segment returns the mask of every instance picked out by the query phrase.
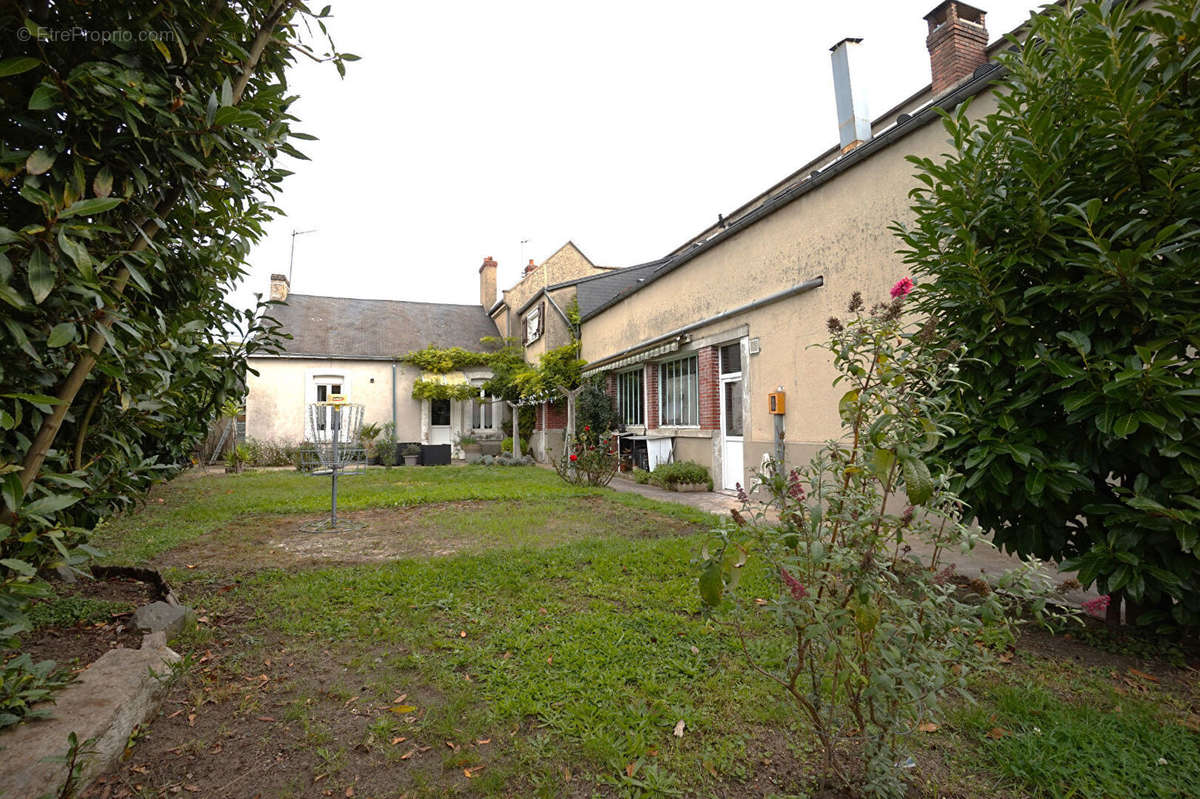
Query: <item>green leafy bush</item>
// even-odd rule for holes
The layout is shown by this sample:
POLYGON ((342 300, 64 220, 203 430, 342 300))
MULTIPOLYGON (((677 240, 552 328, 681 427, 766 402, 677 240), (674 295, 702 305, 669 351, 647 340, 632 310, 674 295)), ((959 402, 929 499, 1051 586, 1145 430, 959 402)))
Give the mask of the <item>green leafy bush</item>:
POLYGON ((607 395, 600 380, 592 379, 583 385, 576 399, 576 427, 587 426, 594 430, 605 432, 615 430, 620 426, 620 420, 613 405, 612 398, 607 395))
POLYGON ((999 56, 1009 72, 997 88, 998 109, 976 122, 962 108, 945 122, 954 150, 946 160, 913 159, 920 169, 913 224, 898 228, 920 281, 919 308, 933 319, 932 332, 943 343, 960 342, 969 349, 958 382, 942 385, 964 416, 939 453, 962 477, 955 486, 996 541, 1011 551, 1066 561, 1084 583, 1113 596, 1110 619, 1126 598, 1129 618, 1189 625, 1200 623, 1200 369, 1200 289, 1196 280, 1200 249, 1200 150, 1196 146, 1200 101, 1200 1, 1167 0, 1153 4, 1077 2, 1049 6, 1031 20, 1025 45, 999 56))
POLYGON ((708 469, 700 464, 690 461, 659 464, 649 475, 650 482, 668 490, 676 490, 680 485, 693 484, 707 485, 710 491, 712 487, 712 480, 708 469))
POLYGON ((635 467, 631 473, 635 483, 644 485, 651 482, 651 472, 635 467))
MULTIPOLYGON (((827 443, 807 466, 785 473, 778 468, 757 477, 768 501, 753 507, 747 502, 739 524, 720 527, 703 553, 699 587, 704 605, 734 628, 754 668, 773 682, 817 738, 823 751, 822 779, 871 797, 904 797, 905 741, 919 723, 936 718, 945 695, 966 690, 968 677, 990 666, 990 642, 1011 640, 1010 605, 995 592, 960 597, 943 566, 942 554, 974 546, 979 535, 961 521, 962 504, 949 489, 950 474, 930 474, 929 455, 951 431, 948 398, 935 390, 952 377, 956 353, 927 347, 900 326, 903 296, 864 315, 860 296, 854 295, 847 324, 831 318, 829 349, 845 390, 840 406, 844 437, 827 443), (761 620, 760 592, 739 592, 739 575, 752 558, 775 577, 773 641, 746 646, 744 625, 752 616, 761 620), (914 557, 906 542, 920 540, 933 550, 927 562, 914 557), (909 503, 899 514, 888 511, 900 495, 909 503), (861 758, 861 768, 847 766, 849 756, 861 758)), ((1034 595, 1031 567, 1001 578, 1009 596, 1032 598, 1032 612, 1040 615, 1045 601, 1034 595)))
MULTIPOLYGON (((0 359, 0 530, 0 650, 10 650, 18 633, 29 628, 26 602, 41 573, 58 566, 79 567, 92 553, 85 540, 97 521, 135 503, 148 487, 187 464, 227 399, 244 396, 248 354, 277 352, 282 338, 266 304, 242 311, 225 298, 245 273, 245 257, 277 210, 270 201, 288 172, 276 164, 281 155, 297 155, 286 75, 313 13, 300 3, 268 6, 130 0, 121 4, 55 3, 3 6, 0 28, 8 33, 0 66, 0 181, 0 359), (50 33, 74 30, 129 33, 128 37, 91 37, 54 41, 50 33)), ((0 712, 19 716, 18 698, 6 688, 0 700, 0 712)), ((21 665, 19 657, 6 666, 6 682, 21 665)), ((340 71, 346 54, 329 55, 340 71)))

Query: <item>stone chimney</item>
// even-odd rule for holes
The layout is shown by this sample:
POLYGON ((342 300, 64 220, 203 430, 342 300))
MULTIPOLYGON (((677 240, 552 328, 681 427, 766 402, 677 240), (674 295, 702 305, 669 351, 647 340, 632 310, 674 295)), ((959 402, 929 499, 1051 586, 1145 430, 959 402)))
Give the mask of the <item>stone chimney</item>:
POLYGON ((270 281, 270 300, 275 301, 286 301, 289 293, 290 285, 288 277, 282 274, 272 274, 270 281))
POLYGON ((479 269, 479 279, 480 303, 485 311, 489 310, 495 303, 497 299, 497 277, 498 263, 489 255, 484 260, 479 269))
POLYGON ((986 12, 956 0, 945 0, 924 17, 930 29, 926 41, 931 58, 932 90, 936 97, 972 75, 977 68, 987 63, 988 34, 984 22, 986 12))

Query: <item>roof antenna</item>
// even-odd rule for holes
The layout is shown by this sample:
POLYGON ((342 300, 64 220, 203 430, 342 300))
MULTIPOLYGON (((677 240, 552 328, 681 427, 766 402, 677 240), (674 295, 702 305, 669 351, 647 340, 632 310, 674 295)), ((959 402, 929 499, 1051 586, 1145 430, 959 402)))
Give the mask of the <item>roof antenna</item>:
POLYGON ((292 282, 292 278, 294 262, 295 240, 296 236, 317 232, 317 229, 312 229, 300 231, 294 229, 291 233, 291 244, 289 260, 288 281, 290 287, 292 282))

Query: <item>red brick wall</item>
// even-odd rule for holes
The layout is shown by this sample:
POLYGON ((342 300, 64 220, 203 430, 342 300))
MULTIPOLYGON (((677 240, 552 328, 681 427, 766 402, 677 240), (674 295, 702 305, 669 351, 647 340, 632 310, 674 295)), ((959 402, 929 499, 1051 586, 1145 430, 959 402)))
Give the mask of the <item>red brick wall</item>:
POLYGON ((720 426, 720 391, 719 368, 719 350, 716 346, 701 348, 698 353, 699 419, 700 429, 717 430, 720 426))
POLYGON ((555 403, 542 403, 537 408, 534 430, 538 431, 543 429, 550 430, 558 430, 565 429, 567 421, 567 405, 565 399, 555 403))
POLYGON ((645 365, 645 418, 647 428, 655 428, 659 427, 658 376, 658 365, 650 363, 645 365))

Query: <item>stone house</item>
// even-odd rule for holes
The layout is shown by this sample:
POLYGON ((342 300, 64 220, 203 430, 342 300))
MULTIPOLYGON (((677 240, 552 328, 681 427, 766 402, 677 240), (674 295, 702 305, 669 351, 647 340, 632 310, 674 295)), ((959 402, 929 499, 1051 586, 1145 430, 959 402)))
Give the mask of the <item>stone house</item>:
POLYGON ((638 281, 581 311, 582 357, 589 362, 585 374, 603 375, 636 452, 649 460, 692 460, 710 467, 717 488, 746 484, 769 455, 793 464, 806 461, 824 441, 841 435, 831 357, 811 345, 827 340, 826 320, 844 312, 850 293, 861 290, 868 305, 888 298, 888 288, 907 273, 889 225, 911 219, 908 192, 917 185, 909 155, 937 158, 947 148, 939 114, 969 100, 972 115, 984 115, 996 107, 991 85, 999 67, 988 58, 1003 41, 989 47, 984 12, 958 0, 946 0, 926 15, 932 82, 873 121, 869 118, 855 69, 860 40, 846 39, 831 48, 841 141, 644 269, 638 281))
POLYGON ((464 400, 420 400, 413 398, 413 383, 422 378, 480 386, 492 375, 487 368, 470 369, 448 375, 425 375, 418 368, 401 360, 402 355, 431 345, 482 351, 481 338, 498 336, 496 326, 482 306, 316 296, 290 293, 286 275, 271 275, 271 299, 281 302, 269 312, 292 337, 280 355, 251 357, 246 404, 246 438, 294 443, 313 437, 311 423, 305 418, 308 405, 339 393, 364 406, 364 423, 394 423, 395 441, 431 444, 455 444, 461 434, 499 438, 504 415, 504 404, 487 397, 464 400))

